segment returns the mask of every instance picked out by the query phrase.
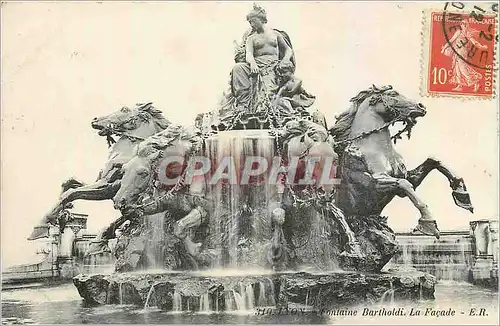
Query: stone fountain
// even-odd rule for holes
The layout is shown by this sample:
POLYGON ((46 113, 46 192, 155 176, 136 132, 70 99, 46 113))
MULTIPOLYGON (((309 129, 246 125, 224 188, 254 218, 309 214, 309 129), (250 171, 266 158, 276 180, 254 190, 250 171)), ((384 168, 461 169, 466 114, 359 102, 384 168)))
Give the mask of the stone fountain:
POLYGON ((111 250, 116 257, 115 272, 111 274, 80 274, 73 281, 83 299, 94 304, 132 304, 172 311, 207 311, 216 312, 296 305, 319 309, 390 300, 410 300, 433 299, 435 278, 428 274, 416 271, 381 271, 398 250, 395 235, 381 211, 396 196, 408 198, 421 213, 414 232, 440 237, 437 224, 415 190, 431 170, 437 169, 448 179, 456 205, 473 211, 463 179, 455 175, 438 160, 429 158, 414 170, 408 170, 393 146, 403 133, 409 134, 419 118, 427 113, 422 104, 402 96, 390 86, 367 88, 351 99, 351 108, 339 115, 332 128, 327 127, 325 118, 314 106, 315 97, 303 88, 302 81, 295 76, 296 61, 291 41, 286 32, 268 29, 265 9, 255 6, 247 17, 253 29, 245 34, 243 45, 237 47, 229 88, 217 109, 198 116, 193 127, 186 127, 169 122, 151 103, 141 103, 93 121, 92 125, 109 142, 112 154, 95 185, 74 184, 63 189, 60 201, 43 222, 53 224, 67 203, 77 199, 99 200, 111 199, 123 215, 100 233, 89 249, 89 255, 111 250), (245 44, 262 42, 264 33, 277 40, 270 43, 273 55, 247 51, 245 44), (404 128, 394 135, 390 135, 388 126, 402 121, 404 128))

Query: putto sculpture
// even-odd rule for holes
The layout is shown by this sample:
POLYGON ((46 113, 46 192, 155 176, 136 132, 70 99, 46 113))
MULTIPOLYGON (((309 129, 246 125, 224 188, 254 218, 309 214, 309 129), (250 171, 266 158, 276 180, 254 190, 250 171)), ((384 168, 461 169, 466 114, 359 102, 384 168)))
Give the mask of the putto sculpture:
MULTIPOLYGON (((430 158, 413 170, 407 170, 402 158, 395 150, 394 145, 404 132, 409 136, 419 117, 425 116, 426 110, 422 104, 405 97, 390 86, 372 86, 352 97, 350 108, 338 116, 334 125, 328 128, 325 118, 315 106, 315 97, 304 89, 302 81, 295 75, 296 62, 290 38, 285 32, 267 27, 267 13, 256 4, 246 18, 251 27, 237 48, 234 66, 230 74, 230 87, 217 109, 198 115, 193 127, 171 123, 150 103, 124 108, 113 114, 93 121, 92 126, 110 142, 110 156, 96 183, 89 185, 74 182, 64 190, 59 201, 43 222, 56 224, 54 217, 72 201, 78 199, 95 200, 112 199, 122 216, 99 234, 89 249, 88 255, 110 250, 107 242, 113 239, 113 252, 116 258, 116 273, 159 268, 170 271, 187 271, 232 268, 262 268, 274 272, 310 270, 325 272, 339 269, 368 273, 378 273, 398 251, 395 235, 380 212, 396 196, 407 197, 421 213, 414 231, 439 237, 439 230, 429 208, 414 192, 431 170, 437 169, 449 180, 455 202, 460 207, 473 211, 464 181, 436 159, 430 158), (401 131, 391 136, 389 126, 400 121, 405 125, 401 131), (114 144, 113 135, 120 137, 114 144)), ((400 285, 414 288, 427 282, 425 278, 400 285)), ((75 281, 81 293, 86 293, 84 282, 75 281)), ((33 233, 32 240, 42 235, 33 233)), ((373 279, 381 282, 382 275, 373 279)))

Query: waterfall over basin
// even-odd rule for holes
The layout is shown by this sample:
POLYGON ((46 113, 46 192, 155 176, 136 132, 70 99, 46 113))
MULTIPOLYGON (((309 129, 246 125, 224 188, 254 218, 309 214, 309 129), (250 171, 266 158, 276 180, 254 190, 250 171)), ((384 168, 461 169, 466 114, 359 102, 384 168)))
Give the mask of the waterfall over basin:
POLYGON ((333 272, 316 274, 301 272, 261 273, 257 271, 232 275, 217 275, 216 271, 210 272, 204 273, 188 272, 178 273, 172 272, 168 273, 162 272, 126 273, 103 275, 78 275, 73 281, 81 296, 88 302, 96 304, 113 304, 128 303, 147 308, 159 308, 166 311, 220 312, 227 311, 252 311, 259 307, 286 307, 290 304, 297 304, 317 309, 325 309, 362 303, 375 303, 388 300, 410 300, 433 299, 436 279, 428 274, 416 271, 399 273, 365 274, 354 272, 333 272), (124 298, 120 299, 118 292, 122 288, 124 298))
MULTIPOLYGON (((361 302, 376 303, 383 301, 432 299, 436 280, 433 276, 418 271, 379 273, 340 270, 339 261, 358 262, 354 266, 360 270, 367 268, 357 259, 365 259, 346 245, 346 238, 341 231, 352 222, 325 202, 317 206, 295 206, 291 197, 300 196, 307 201, 309 194, 303 195, 295 184, 290 186, 278 181, 282 155, 277 140, 270 129, 222 131, 205 139, 202 148, 203 157, 208 158, 210 169, 203 177, 203 182, 192 187, 204 192, 209 204, 199 230, 194 229, 189 233, 194 242, 200 242, 200 255, 208 262, 204 268, 178 271, 164 268, 170 260, 165 258, 163 249, 173 238, 169 233, 168 220, 172 215, 155 214, 144 217, 144 245, 141 261, 147 261, 149 265, 141 271, 111 274, 79 275, 73 281, 81 296, 88 302, 100 304, 136 304, 146 309, 155 308, 173 312, 193 311, 203 313, 229 311, 250 312, 260 307, 285 307, 291 303, 317 308, 330 308, 334 305, 348 305, 361 302), (278 223, 275 214, 283 211, 284 220, 278 223), (286 254, 285 259, 277 253, 281 251, 286 254), (294 195, 292 187, 299 190, 294 195), (275 263, 282 258, 282 265, 275 263)), ((375 219, 367 224, 354 224, 354 231, 344 230, 364 241, 374 241, 367 231, 385 222, 380 219, 375 219)), ((392 231, 383 225, 375 235, 383 234, 388 254, 396 249, 392 231)), ((372 242, 362 242, 365 247, 372 242)), ((377 257, 374 253, 365 257, 377 257)))
POLYGON ((429 273, 435 276, 438 280, 457 281, 466 282, 470 280, 470 273, 472 268, 474 256, 474 245, 472 236, 466 231, 464 232, 444 232, 439 240, 431 237, 419 235, 403 234, 399 235, 398 239, 401 250, 393 259, 389 265, 401 266, 405 268, 415 268, 421 271, 429 273))
POLYGON ((217 168, 227 167, 222 172, 227 174, 228 178, 207 186, 207 197, 213 201, 213 211, 208 214, 208 224, 210 228, 210 240, 207 246, 211 246, 215 251, 217 259, 212 265, 213 268, 230 267, 261 267, 267 264, 266 249, 270 245, 271 235, 271 210, 279 206, 276 185, 269 182, 267 173, 263 173, 257 176, 248 176, 246 180, 243 170, 250 168, 244 164, 252 164, 249 158, 258 158, 264 160, 261 164, 270 167, 273 161, 273 157, 277 156, 274 137, 269 134, 269 130, 239 130, 222 132, 205 140, 205 154, 211 162, 211 168, 210 175, 214 175, 217 168))

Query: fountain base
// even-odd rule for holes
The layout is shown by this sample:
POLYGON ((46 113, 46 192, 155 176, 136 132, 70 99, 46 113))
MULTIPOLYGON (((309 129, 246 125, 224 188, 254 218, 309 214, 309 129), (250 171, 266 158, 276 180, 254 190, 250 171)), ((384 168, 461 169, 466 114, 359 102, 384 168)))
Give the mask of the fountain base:
POLYGON ((286 307, 290 304, 300 304, 316 309, 329 309, 341 306, 345 307, 361 303, 376 303, 381 301, 434 299, 435 277, 422 272, 406 270, 400 273, 396 271, 377 274, 366 274, 355 272, 339 272, 317 273, 297 272, 265 273, 250 275, 221 275, 221 273, 195 272, 141 272, 87 275, 83 274, 74 277, 73 281, 83 299, 91 304, 132 304, 147 307, 155 307, 168 311, 206 311, 217 312, 237 310, 251 310, 257 307, 286 307))

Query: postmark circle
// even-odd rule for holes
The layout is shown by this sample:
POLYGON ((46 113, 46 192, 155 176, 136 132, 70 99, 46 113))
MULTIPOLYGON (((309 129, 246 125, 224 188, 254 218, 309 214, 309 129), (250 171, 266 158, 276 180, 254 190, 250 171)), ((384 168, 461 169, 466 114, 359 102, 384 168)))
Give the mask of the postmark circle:
MULTIPOLYGON (((469 65, 478 69, 485 70, 492 69, 488 66, 487 62, 483 65, 478 64, 473 62, 462 55, 458 50, 452 43, 452 40, 448 34, 446 27, 447 17, 452 14, 448 12, 450 5, 457 9, 461 10, 465 10, 465 5, 459 2, 455 3, 446 2, 443 11, 441 23, 444 37, 446 42, 457 57, 458 58, 463 61, 469 65)), ((482 12, 479 14, 475 14, 476 19, 478 17, 485 18, 482 12)), ((481 34, 487 35, 482 30, 481 34)), ((495 39, 492 39, 494 47, 495 39)), ((472 16, 470 13, 467 17, 472 16)), ((493 11, 496 10, 492 7, 493 11)), ((464 14, 458 14, 460 15, 464 15, 465 11, 464 14)), ((456 21, 459 23, 461 21, 456 21)), ((474 8, 481 9, 476 7, 474 8)), ((498 38, 498 35, 495 37, 498 38)))

